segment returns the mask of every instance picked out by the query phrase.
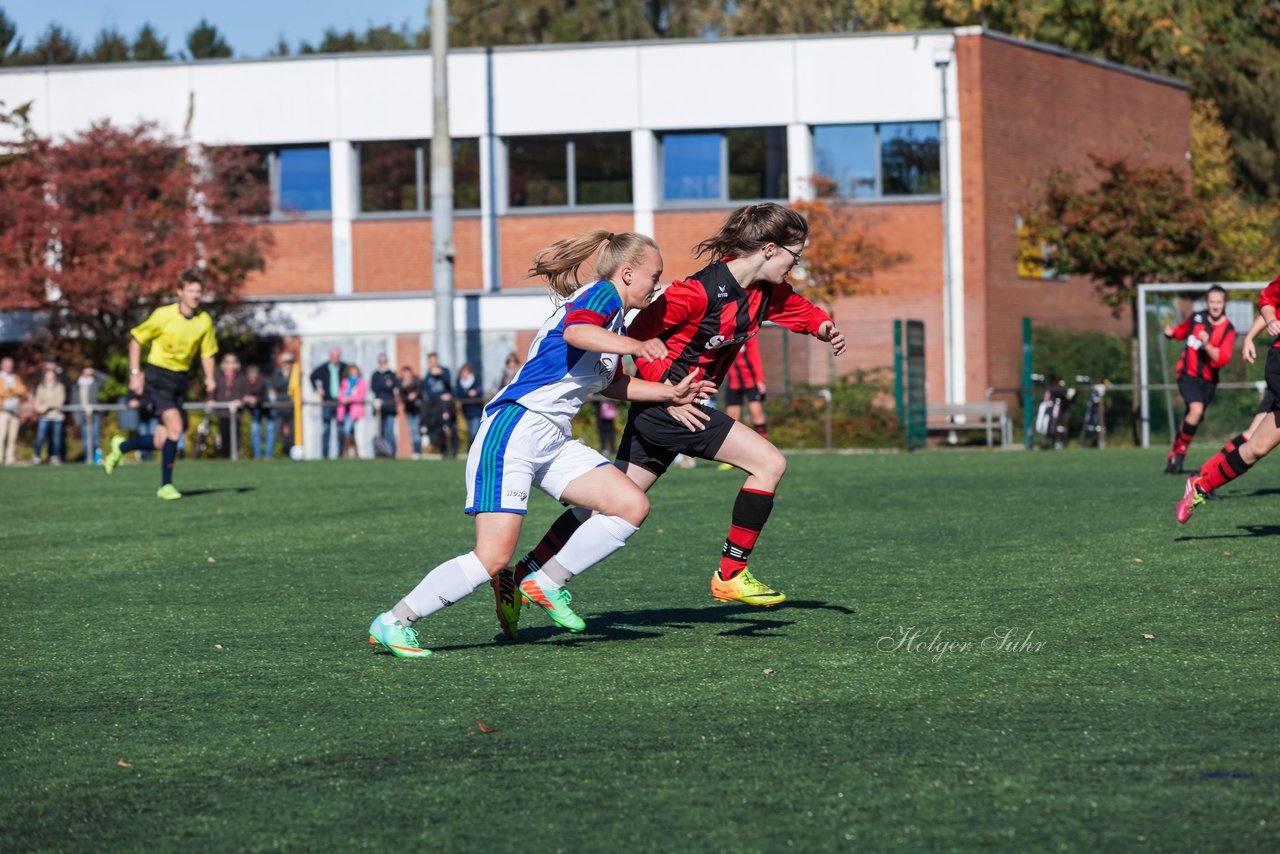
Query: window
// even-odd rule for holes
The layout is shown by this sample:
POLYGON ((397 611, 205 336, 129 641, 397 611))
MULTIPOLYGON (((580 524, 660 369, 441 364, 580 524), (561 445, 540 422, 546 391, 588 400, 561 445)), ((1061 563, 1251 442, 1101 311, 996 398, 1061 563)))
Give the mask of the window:
POLYGON ((328 146, 280 149, 274 156, 276 179, 272 184, 278 188, 272 209, 285 213, 325 213, 331 211, 330 155, 328 146))
POLYGON ((723 131, 665 134, 662 138, 663 200, 670 202, 752 200, 787 197, 787 157, 785 128, 746 128, 723 131))
POLYGON ((508 186, 508 205, 513 208, 526 207, 604 205, 630 205, 632 200, 631 149, 630 133, 608 133, 604 134, 515 137, 507 140, 508 186))
POLYGON ((833 182, 833 193, 846 198, 865 198, 919 195, 937 195, 941 189, 939 126, 936 122, 819 126, 814 128, 814 161, 817 174, 833 182))
MULTIPOLYGON (((358 148, 360 212, 365 213, 422 213, 430 210, 430 141, 381 141, 361 143, 358 148)), ((453 139, 454 208, 459 210, 478 209, 480 205, 479 172, 479 139, 453 139)))

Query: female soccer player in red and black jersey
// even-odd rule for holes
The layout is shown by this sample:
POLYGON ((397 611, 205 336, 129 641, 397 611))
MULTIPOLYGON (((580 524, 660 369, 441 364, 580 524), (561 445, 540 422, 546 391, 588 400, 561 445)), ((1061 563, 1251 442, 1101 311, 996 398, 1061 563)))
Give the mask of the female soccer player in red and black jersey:
POLYGON ((1178 388, 1187 406, 1184 418, 1166 461, 1165 474, 1179 474, 1183 472, 1183 460, 1216 390, 1220 371, 1231 359, 1236 335, 1234 327, 1225 316, 1226 290, 1215 284, 1207 293, 1207 313, 1198 311, 1192 313, 1178 326, 1168 326, 1163 330, 1166 337, 1187 342, 1177 366, 1178 388))
MULTIPOLYGON (((741 346, 755 335, 765 320, 829 343, 837 356, 845 351, 845 339, 827 313, 795 293, 785 279, 799 261, 808 235, 808 223, 797 213, 778 204, 747 205, 732 212, 719 231, 698 245, 697 254, 713 261, 689 279, 676 282, 635 318, 627 333, 633 337, 662 340, 669 352, 661 359, 636 358, 643 379, 674 384, 699 367, 715 384, 722 382, 741 346)), ((787 597, 755 579, 747 568, 747 560, 771 512, 777 487, 786 470, 786 459, 766 438, 720 411, 704 406, 631 405, 615 463, 646 492, 679 454, 733 464, 749 474, 736 499, 718 570, 712 575, 711 592, 715 599, 765 606, 777 605, 787 597)), ((559 549, 588 516, 572 509, 561 516, 531 553, 524 557, 504 585, 494 582, 500 610, 511 623, 511 602, 502 595, 520 576, 552 564, 559 549)))
POLYGON ((1186 524, 1195 508, 1204 503, 1206 494, 1242 475, 1280 443, 1280 334, 1280 321, 1277 317, 1277 309, 1280 305, 1280 275, 1263 290, 1259 300, 1260 322, 1256 319, 1243 345, 1243 357, 1252 364, 1256 356, 1253 338, 1264 329, 1272 336, 1277 336, 1268 352, 1265 366, 1266 396, 1271 402, 1271 412, 1259 422, 1256 418, 1251 433, 1240 445, 1234 440, 1201 467, 1200 473, 1187 478, 1183 496, 1176 507, 1175 515, 1179 523, 1186 524))

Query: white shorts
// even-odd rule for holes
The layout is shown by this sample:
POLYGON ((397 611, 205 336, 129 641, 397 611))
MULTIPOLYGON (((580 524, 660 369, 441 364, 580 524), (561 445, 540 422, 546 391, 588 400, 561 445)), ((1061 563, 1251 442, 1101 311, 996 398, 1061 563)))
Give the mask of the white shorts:
POLYGON ((572 481, 598 467, 611 464, 601 454, 578 440, 567 438, 560 429, 549 421, 515 404, 509 404, 484 417, 467 457, 466 482, 467 486, 466 513, 494 512, 525 513, 531 487, 536 485, 557 500, 572 481))

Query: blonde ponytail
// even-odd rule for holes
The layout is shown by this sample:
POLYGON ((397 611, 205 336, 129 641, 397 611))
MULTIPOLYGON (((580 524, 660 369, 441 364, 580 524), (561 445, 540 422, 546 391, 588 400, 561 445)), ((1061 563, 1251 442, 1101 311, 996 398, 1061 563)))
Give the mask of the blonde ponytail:
POLYGON ((595 273, 595 280, 609 279, 624 263, 638 264, 643 261, 645 251, 650 248, 660 252, 655 241, 646 235, 630 232, 615 234, 600 228, 563 239, 541 249, 535 255, 528 276, 545 278, 551 291, 560 298, 567 298, 584 283, 579 276, 579 268, 598 252, 595 273))

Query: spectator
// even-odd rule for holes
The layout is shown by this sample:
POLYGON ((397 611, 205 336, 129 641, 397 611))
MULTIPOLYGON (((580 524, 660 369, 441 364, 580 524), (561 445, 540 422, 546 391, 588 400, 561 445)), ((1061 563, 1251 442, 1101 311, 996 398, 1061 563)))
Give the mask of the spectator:
POLYGON ((245 395, 243 402, 249 413, 252 457, 258 460, 270 459, 274 451, 275 435, 274 414, 268 406, 269 394, 266 381, 258 365, 251 365, 245 369, 245 395))
MULTIPOLYGON (((46 354, 41 361, 41 374, 45 366, 52 366, 55 370, 57 379, 64 386, 66 405, 70 405, 76 398, 75 393, 74 383, 61 366, 54 355, 46 354)), ((56 425, 59 447, 65 449, 67 436, 66 431, 67 427, 64 410, 62 418, 56 425)))
POLYGON ((469 362, 460 367, 455 389, 455 393, 461 407, 462 415, 467 427, 468 443, 468 451, 474 442, 483 414, 485 398, 482 389, 482 383, 469 362))
POLYGON ((618 413, 617 403, 613 399, 605 398, 595 402, 595 408, 600 448, 602 453, 612 456, 616 454, 616 420, 618 413))
POLYGON ((292 373, 295 367, 293 354, 286 351, 279 356, 278 363, 264 381, 266 397, 265 406, 268 421, 265 454, 268 459, 275 455, 275 436, 279 435, 285 454, 288 455, 293 444, 293 403, 290 393, 290 382, 292 373))
POLYGON ((395 372, 390 368, 387 354, 380 354, 377 360, 378 368, 371 376, 369 384, 371 393, 381 403, 378 410, 379 426, 378 436, 386 442, 389 449, 388 457, 395 458, 397 454, 396 423, 397 419, 397 400, 399 389, 399 383, 395 372))
POLYGON ((34 407, 39 420, 34 456, 34 462, 40 462, 43 448, 47 447, 49 451, 48 462, 52 464, 60 464, 63 451, 63 423, 65 416, 63 409, 67 402, 66 389, 59 379, 56 366, 46 362, 42 371, 42 379, 35 392, 34 407))
POLYGON ((20 423, 20 409, 22 401, 27 393, 27 387, 20 377, 14 372, 14 360, 5 356, 0 362, 0 463, 13 466, 16 462, 16 441, 20 423))
POLYGON ((401 400, 406 417, 407 424, 412 446, 412 459, 420 459, 422 438, 419 431, 421 422, 421 382, 409 365, 401 367, 398 381, 401 400))
POLYGON ((91 363, 86 363, 76 381, 73 404, 76 409, 76 418, 84 446, 85 462, 93 464, 101 462, 100 430, 102 417, 100 413, 93 409, 100 403, 101 390, 107 379, 106 374, 95 369, 91 363))
POLYGON ((341 423, 342 437, 342 456, 351 456, 358 459, 359 455, 355 437, 356 423, 364 417, 364 403, 368 395, 368 387, 357 365, 351 363, 347 368, 347 372, 339 391, 338 417, 341 423))
POLYGON ((423 397, 422 431, 426 433, 431 444, 447 457, 456 455, 457 444, 456 437, 453 388, 449 370, 440 365, 437 353, 431 352, 427 358, 427 369, 422 379, 423 397))
MULTIPOLYGON (((335 420, 339 419, 337 405, 341 384, 347 372, 347 365, 341 361, 341 350, 335 347, 330 350, 328 362, 319 366, 310 374, 309 381, 322 401, 322 422, 321 457, 329 458, 331 429, 335 420)), ((341 447, 341 437, 338 443, 341 447)))
POLYGON ((506 358, 503 372, 495 390, 499 390, 506 387, 514 378, 521 366, 521 362, 516 353, 512 351, 506 358))
POLYGON ((246 378, 241 370, 238 357, 233 353, 227 353, 220 362, 220 367, 215 380, 214 402, 225 405, 216 408, 216 416, 219 429, 219 455, 226 458, 231 457, 231 433, 233 416, 238 421, 240 407, 245 405, 248 387, 246 378), (223 408, 228 404, 234 404, 234 408, 223 408))

